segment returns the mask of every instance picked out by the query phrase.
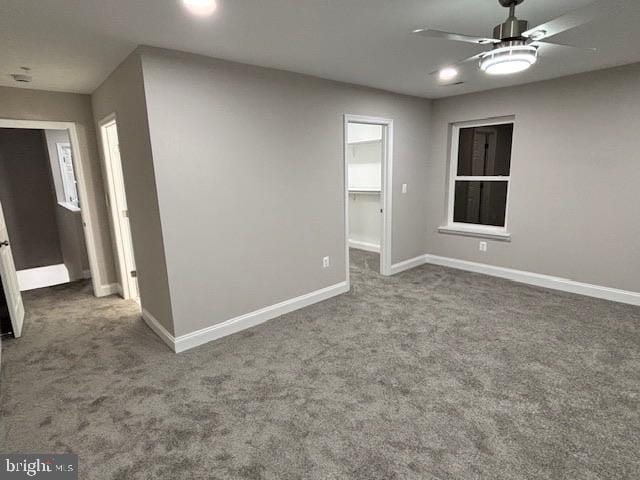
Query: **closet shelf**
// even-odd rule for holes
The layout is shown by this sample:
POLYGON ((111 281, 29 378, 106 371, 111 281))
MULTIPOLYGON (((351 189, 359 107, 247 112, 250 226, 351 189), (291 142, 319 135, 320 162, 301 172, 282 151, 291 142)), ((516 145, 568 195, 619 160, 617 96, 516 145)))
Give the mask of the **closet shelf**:
POLYGON ((359 194, 379 194, 381 193, 381 189, 377 189, 355 188, 350 188, 348 193, 359 194))

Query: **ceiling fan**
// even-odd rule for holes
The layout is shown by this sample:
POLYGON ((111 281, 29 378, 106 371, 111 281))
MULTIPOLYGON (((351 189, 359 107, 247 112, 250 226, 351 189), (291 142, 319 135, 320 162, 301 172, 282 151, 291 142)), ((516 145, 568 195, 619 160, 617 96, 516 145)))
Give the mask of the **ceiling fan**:
POLYGON ((614 8, 611 4, 611 0, 601 0, 532 28, 529 28, 528 22, 517 18, 515 14, 516 7, 525 0, 498 0, 501 6, 509 9, 509 15, 506 21, 494 28, 492 37, 483 38, 425 28, 414 29, 413 33, 428 37, 491 46, 490 50, 484 51, 455 63, 431 72, 430 75, 438 73, 442 81, 452 80, 458 73, 456 67, 471 61, 478 61, 480 69, 488 74, 495 75, 510 74, 525 71, 537 62, 539 47, 548 45, 596 51, 596 48, 586 48, 563 44, 547 40, 548 38, 591 21, 608 9, 614 8))

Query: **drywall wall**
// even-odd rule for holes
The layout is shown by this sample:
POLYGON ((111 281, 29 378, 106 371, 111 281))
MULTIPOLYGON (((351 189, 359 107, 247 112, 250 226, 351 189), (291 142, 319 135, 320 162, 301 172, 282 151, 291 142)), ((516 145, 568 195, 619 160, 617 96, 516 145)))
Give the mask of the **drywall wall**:
POLYGON ((58 202, 64 202, 65 200, 60 165, 58 157, 57 143, 70 143, 68 131, 64 130, 44 130, 46 145, 49 158, 49 163, 55 189, 55 197, 58 202))
MULTIPOLYGON (((152 315, 173 335, 174 329, 165 255, 156 190, 156 184, 148 126, 144 87, 139 55, 133 52, 92 95, 95 124, 99 130, 99 122, 109 115, 116 114, 120 149, 138 278, 141 304, 144 309, 152 315)), ((195 220, 190 211, 184 211, 181 221, 195 220)), ((182 143, 184 139, 174 138, 177 142, 182 143)))
POLYGON ((426 183, 430 104, 428 100, 388 93, 286 72, 152 48, 141 48, 150 132, 176 334, 183 335, 265 307, 345 281, 344 157, 343 114, 369 115, 394 119, 395 137, 394 146, 392 262, 398 262, 423 254, 426 229, 426 192, 417 186, 426 183), (415 184, 408 195, 401 195, 401 183, 415 184), (331 257, 331 268, 322 269, 323 256, 331 257))
POLYGON ((77 209, 72 209, 61 204, 65 200, 63 191, 57 147, 57 143, 70 143, 68 132, 64 130, 46 130, 44 131, 52 179, 55 189, 55 210, 63 262, 68 270, 71 281, 88 277, 90 270, 83 229, 81 212, 77 209))
POLYGON ((7 119, 72 122, 76 124, 84 174, 91 182, 88 186, 88 197, 85 201, 89 204, 100 278, 107 284, 116 281, 108 224, 108 220, 96 141, 90 97, 86 95, 53 92, 5 87, 0 87, 0 118, 7 119))
POLYGON ((347 142, 350 144, 382 140, 383 127, 380 125, 375 125, 359 123, 355 123, 349 122, 347 129, 347 142))
POLYGON ((426 253, 567 278, 582 282, 638 292, 640 288, 640 218, 638 209, 640 174, 640 64, 626 66, 521 86, 437 100, 433 104, 430 161, 426 178, 428 233, 425 247, 426 253), (508 222, 512 242, 489 241, 488 252, 479 252, 478 239, 437 233, 437 227, 445 223, 446 184, 451 122, 515 115, 508 222))
POLYGON ((49 168, 49 163, 43 131, 35 130, 0 128, 0 197, 12 245, 12 250, 17 271, 63 263, 55 210, 55 194, 49 168))
POLYGON ((382 141, 378 140, 348 145, 346 151, 347 158, 348 180, 349 189, 381 190, 382 182, 382 168, 383 148, 382 141))
POLYGON ((350 193, 349 198, 349 239, 351 246, 356 248, 363 247, 380 248, 382 231, 381 194, 373 192, 350 193))
POLYGON ((72 282, 83 278, 90 278, 90 269, 82 224, 81 211, 72 211, 60 205, 56 204, 55 209, 62 255, 64 263, 69 273, 69 277, 72 282))

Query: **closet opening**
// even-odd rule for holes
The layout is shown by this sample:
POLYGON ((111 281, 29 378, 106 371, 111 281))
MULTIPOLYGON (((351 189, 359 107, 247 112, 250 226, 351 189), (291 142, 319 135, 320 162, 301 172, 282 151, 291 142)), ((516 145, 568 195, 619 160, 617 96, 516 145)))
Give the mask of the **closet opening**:
POLYGON ((393 120, 372 117, 345 115, 345 191, 347 274, 347 279, 351 268, 364 268, 378 272, 383 275, 390 275, 391 257, 391 213, 392 197, 391 189, 393 126, 393 120))

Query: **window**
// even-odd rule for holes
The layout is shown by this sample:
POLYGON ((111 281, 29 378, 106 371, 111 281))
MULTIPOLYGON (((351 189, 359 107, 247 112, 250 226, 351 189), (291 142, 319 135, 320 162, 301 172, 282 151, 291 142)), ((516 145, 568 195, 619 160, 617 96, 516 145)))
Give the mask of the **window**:
POLYGON ((79 202, 77 188, 77 184, 73 164, 72 151, 69 143, 56 143, 60 172, 62 182, 62 192, 58 192, 62 199, 59 198, 60 203, 68 205, 72 207, 79 208, 79 202))
POLYGON ((510 239, 506 229, 511 163, 512 143, 514 124, 513 119, 501 121, 459 125, 453 125, 449 199, 447 224, 439 230, 444 233, 459 233, 503 239, 510 239))

